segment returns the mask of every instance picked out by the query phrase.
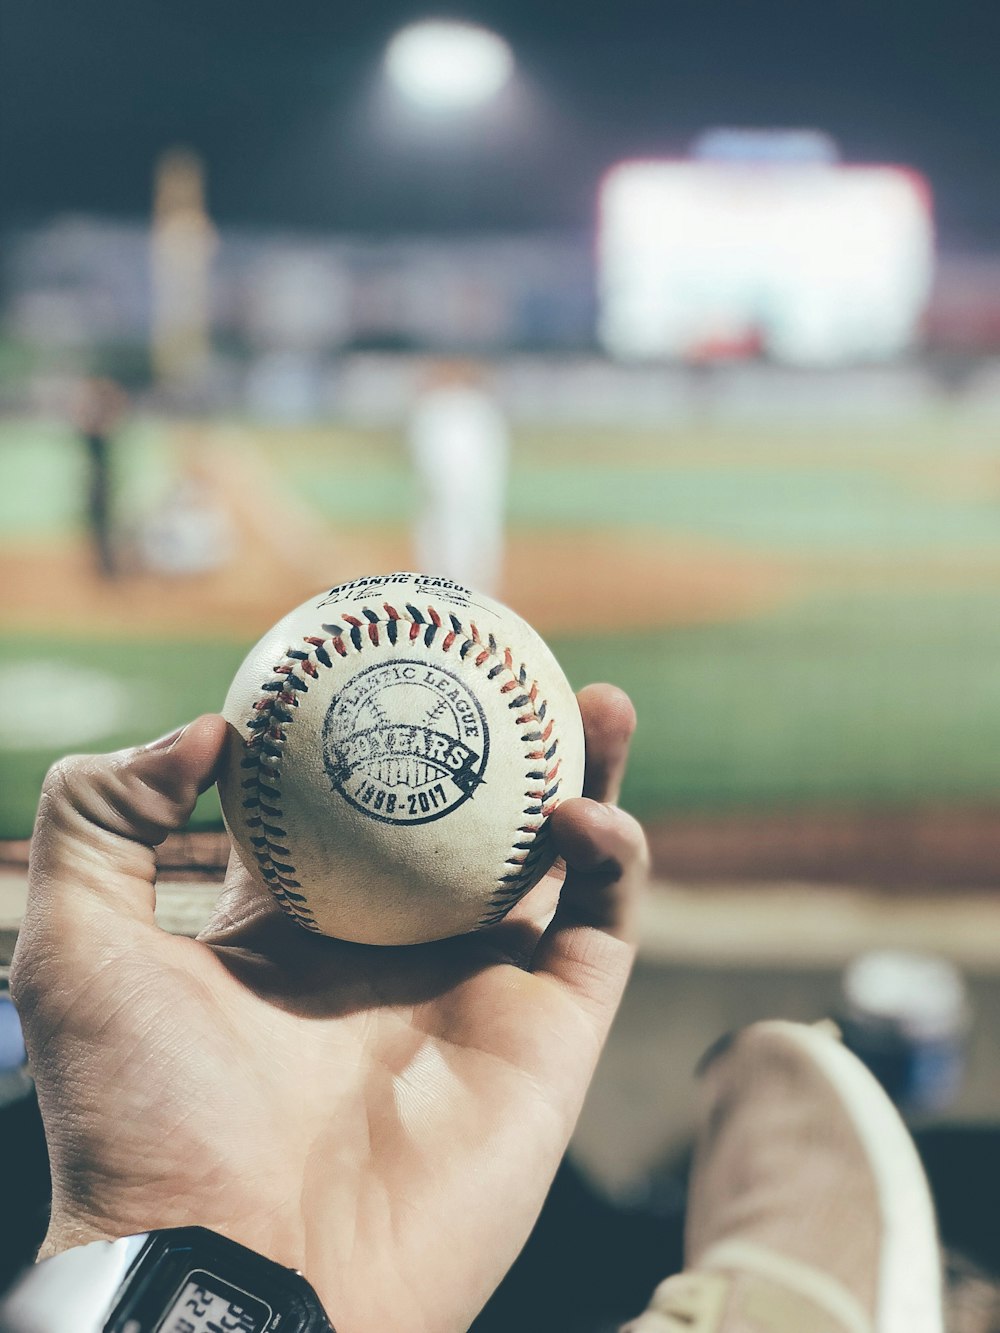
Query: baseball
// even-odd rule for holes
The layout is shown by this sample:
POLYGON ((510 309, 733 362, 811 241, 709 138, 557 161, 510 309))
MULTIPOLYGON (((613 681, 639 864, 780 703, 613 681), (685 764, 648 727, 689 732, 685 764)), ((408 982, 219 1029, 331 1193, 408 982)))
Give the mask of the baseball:
POLYGON ((526 622, 509 609, 448 579, 410 572, 357 578, 305 602, 274 626, 247 655, 230 688, 222 711, 230 725, 230 744, 219 788, 226 825, 249 872, 302 928, 342 939, 380 945, 410 945, 473 931, 498 922, 550 867, 549 817, 562 801, 582 793, 584 735, 576 697, 549 648, 526 622))

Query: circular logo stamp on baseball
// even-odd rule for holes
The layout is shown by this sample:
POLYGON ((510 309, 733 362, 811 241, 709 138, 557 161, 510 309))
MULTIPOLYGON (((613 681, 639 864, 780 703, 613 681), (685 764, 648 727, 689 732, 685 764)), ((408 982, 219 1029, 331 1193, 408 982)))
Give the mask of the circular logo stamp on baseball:
POLYGON ((423 661, 403 659, 380 663, 357 673, 329 705, 323 727, 323 760, 332 785, 353 807, 371 818, 393 824, 421 824, 442 818, 472 797, 484 780, 489 752, 489 733, 483 709, 471 689, 453 673, 423 661))

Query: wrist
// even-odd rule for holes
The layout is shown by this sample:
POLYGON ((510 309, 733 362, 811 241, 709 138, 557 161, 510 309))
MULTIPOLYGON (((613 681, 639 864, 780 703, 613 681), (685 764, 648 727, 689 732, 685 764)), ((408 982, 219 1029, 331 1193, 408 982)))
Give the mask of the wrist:
POLYGON ((112 1241, 126 1235, 136 1234, 145 1228, 129 1226, 123 1223, 121 1227, 100 1225, 94 1220, 58 1209, 53 1205, 48 1227, 36 1257, 36 1262, 41 1262, 68 1250, 89 1244, 95 1241, 112 1241))
POLYGON ((275 1214, 264 1210, 249 1217, 221 1216, 211 1209, 200 1209, 194 1204, 176 1201, 167 1207, 145 1207, 132 1210, 116 1210, 113 1216, 104 1216, 54 1207, 46 1234, 36 1257, 37 1263, 64 1252, 97 1241, 114 1241, 125 1236, 196 1226, 208 1229, 284 1267, 301 1272, 306 1271, 306 1258, 301 1239, 301 1226, 282 1222, 275 1214))

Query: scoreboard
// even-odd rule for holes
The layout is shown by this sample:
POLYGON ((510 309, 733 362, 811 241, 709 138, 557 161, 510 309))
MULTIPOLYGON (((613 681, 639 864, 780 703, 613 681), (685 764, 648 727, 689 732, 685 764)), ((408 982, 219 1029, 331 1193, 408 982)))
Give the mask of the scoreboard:
POLYGON ((930 293, 934 266, 934 234, 930 188, 922 176, 903 167, 851 165, 828 161, 651 160, 623 162, 607 173, 600 190, 598 214, 598 335, 607 352, 621 359, 704 359, 753 351, 785 364, 822 367, 891 359, 915 346, 930 293))

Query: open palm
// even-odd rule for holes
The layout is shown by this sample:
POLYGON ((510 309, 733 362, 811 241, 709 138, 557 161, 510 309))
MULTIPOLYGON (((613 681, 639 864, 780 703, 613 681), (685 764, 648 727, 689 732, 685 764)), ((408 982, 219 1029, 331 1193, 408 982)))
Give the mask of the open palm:
POLYGON ((545 879, 499 928, 429 945, 387 949, 334 941, 303 932, 256 890, 235 857, 212 923, 198 941, 166 935, 154 924, 155 845, 184 822, 219 761, 225 726, 217 716, 199 719, 169 745, 64 761, 47 780, 33 843, 29 905, 14 961, 12 987, 25 1027, 53 1164, 53 1213, 45 1253, 96 1238, 193 1223, 208 1226, 307 1274, 340 1333, 465 1331, 525 1241, 566 1144, 631 964, 630 911, 645 868, 644 844, 636 823, 613 807, 634 717, 625 697, 608 687, 591 687, 580 695, 588 744, 586 798, 566 803, 553 817, 553 838, 569 869, 560 895, 558 875, 545 879))

